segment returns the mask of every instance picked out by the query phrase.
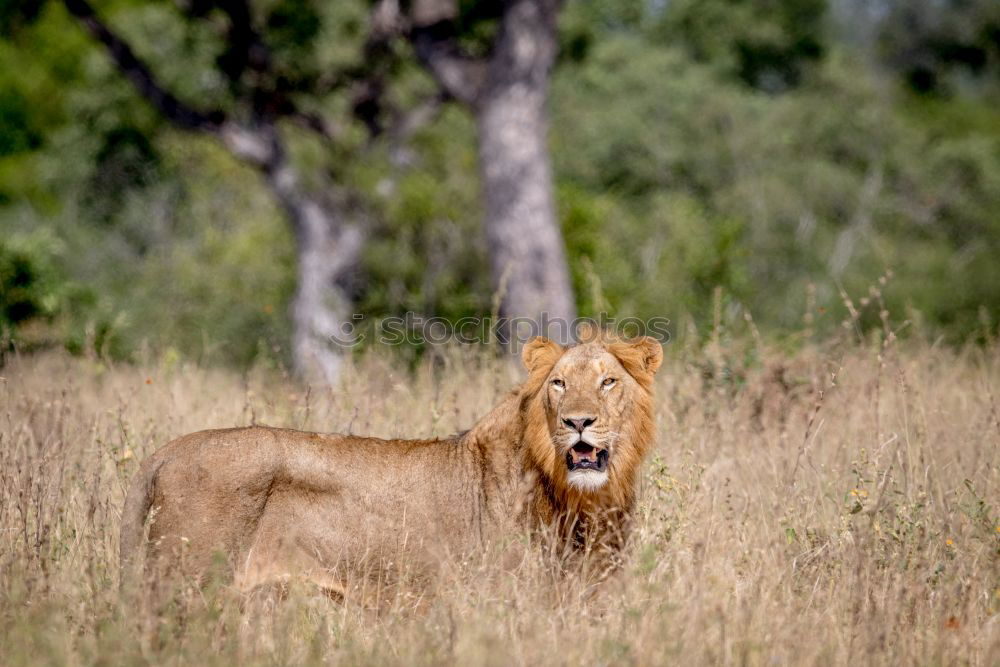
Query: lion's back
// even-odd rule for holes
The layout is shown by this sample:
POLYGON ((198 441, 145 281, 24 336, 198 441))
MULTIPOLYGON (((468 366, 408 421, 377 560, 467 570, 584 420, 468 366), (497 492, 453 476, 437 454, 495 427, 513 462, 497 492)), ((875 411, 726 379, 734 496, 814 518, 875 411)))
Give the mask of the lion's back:
POLYGON ((190 570, 204 568, 218 550, 238 559, 248 553, 252 544, 290 539, 291 534, 308 535, 310 541, 344 544, 343 536, 350 536, 349 548, 368 548, 375 542, 397 543, 401 532, 455 534, 469 533, 467 510, 479 494, 468 482, 476 480, 463 465, 456 466, 456 443, 447 441, 393 441, 256 426, 202 431, 183 436, 163 446, 145 465, 157 468, 151 490, 150 544, 154 553, 168 555, 185 551, 190 570))
POLYGON ((253 535, 270 494, 281 481, 291 454, 307 446, 312 469, 321 468, 324 452, 337 444, 334 436, 326 436, 323 447, 309 446, 309 434, 260 426, 206 430, 185 435, 168 443, 155 452, 143 465, 154 469, 150 493, 151 516, 149 534, 151 547, 155 553, 166 554, 179 549, 187 551, 194 567, 201 567, 216 549, 236 554, 253 535))

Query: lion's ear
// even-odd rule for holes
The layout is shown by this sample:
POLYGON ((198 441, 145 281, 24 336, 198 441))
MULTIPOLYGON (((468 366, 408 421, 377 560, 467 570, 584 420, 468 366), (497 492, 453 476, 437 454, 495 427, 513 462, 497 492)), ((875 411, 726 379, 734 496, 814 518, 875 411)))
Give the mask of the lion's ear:
POLYGON ((564 351, 563 347, 557 343, 545 337, 539 336, 534 338, 525 345, 522 350, 522 360, 529 373, 533 373, 544 365, 551 367, 558 359, 564 351))
POLYGON ((658 340, 648 335, 631 340, 614 342, 608 347, 609 351, 616 356, 630 374, 641 383, 648 386, 652 381, 652 377, 661 365, 663 353, 662 346, 658 340))
POLYGON ((663 356, 662 344, 656 339, 650 336, 644 336, 633 341, 633 345, 641 354, 645 370, 651 374, 655 374, 662 362, 663 356))

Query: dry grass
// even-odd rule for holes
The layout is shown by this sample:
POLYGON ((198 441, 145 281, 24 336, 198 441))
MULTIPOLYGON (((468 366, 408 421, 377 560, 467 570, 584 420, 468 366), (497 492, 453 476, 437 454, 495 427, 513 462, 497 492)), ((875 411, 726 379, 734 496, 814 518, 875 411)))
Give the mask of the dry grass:
POLYGON ((459 562, 427 590, 405 592, 381 615, 296 592, 272 610, 245 604, 220 582, 199 589, 178 585, 177 594, 164 606, 118 592, 117 529, 126 484, 141 458, 174 436, 201 428, 252 422, 390 436, 443 435, 471 425, 518 376, 514 370, 457 353, 408 373, 384 359, 364 358, 349 373, 356 394, 306 392, 276 371, 259 371, 247 377, 181 365, 114 366, 56 355, 12 359, 0 373, 0 629, 0 662, 7 664, 233 663, 552 664, 999 664, 1000 652, 1000 349, 961 352, 916 344, 880 350, 864 346, 801 352, 790 358, 718 345, 706 355, 672 349, 659 380, 660 440, 643 478, 639 521, 625 569, 594 599, 580 599, 571 580, 552 584, 542 566, 510 572, 459 562))

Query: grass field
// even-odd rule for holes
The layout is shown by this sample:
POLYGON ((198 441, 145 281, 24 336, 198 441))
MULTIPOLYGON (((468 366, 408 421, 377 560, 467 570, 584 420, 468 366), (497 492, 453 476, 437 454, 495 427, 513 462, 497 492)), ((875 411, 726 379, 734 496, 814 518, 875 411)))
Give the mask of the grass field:
POLYGON ((9 358, 0 379, 0 664, 293 664, 335 662, 346 664, 810 664, 1000 664, 1000 348, 953 349, 898 343, 813 346, 789 356, 747 345, 719 344, 700 350, 670 346, 658 383, 659 442, 643 473, 640 514, 624 569, 595 596, 584 599, 570 580, 552 582, 543 566, 507 571, 484 564, 457 563, 421 590, 399 592, 384 614, 336 603, 296 589, 277 605, 249 605, 220 581, 198 588, 178 584, 177 593, 164 605, 118 592, 118 521, 127 483, 142 457, 175 436, 198 429, 255 422, 309 429, 410 437, 448 434, 470 426, 519 376, 519 370, 473 354, 451 351, 411 371, 382 357, 362 357, 347 372, 348 391, 307 391, 278 370, 261 369, 245 376, 165 361, 126 366, 53 354, 9 358))

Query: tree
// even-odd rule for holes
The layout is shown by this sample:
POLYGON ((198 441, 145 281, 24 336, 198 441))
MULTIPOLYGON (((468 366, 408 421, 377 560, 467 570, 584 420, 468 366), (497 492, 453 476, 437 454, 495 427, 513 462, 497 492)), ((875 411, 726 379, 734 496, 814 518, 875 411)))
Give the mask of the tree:
MULTIPOLYGON (((233 155, 256 168, 288 217, 296 239, 298 263, 296 291, 291 310, 293 325, 292 353, 295 370, 307 380, 330 383, 337 377, 342 354, 330 341, 349 330, 351 303, 350 285, 363 244, 364 227, 347 205, 348 193, 325 174, 309 174, 322 181, 322 188, 307 187, 303 174, 289 156, 289 146, 281 124, 291 122, 334 143, 338 140, 330 122, 317 114, 301 110, 295 94, 316 94, 334 87, 352 85, 362 92, 354 98, 353 110, 374 132, 378 132, 378 106, 367 91, 377 86, 378 38, 374 37, 367 42, 370 70, 360 71, 353 69, 317 78, 312 72, 288 70, 287 63, 276 64, 270 46, 257 29, 249 0, 192 0, 183 7, 187 18, 193 22, 211 16, 224 19, 224 47, 217 60, 218 70, 229 84, 231 95, 230 108, 199 109, 182 100, 159 81, 149 65, 137 56, 131 45, 100 18, 87 0, 63 0, 68 11, 102 44, 123 75, 158 112, 179 129, 210 134, 222 142, 233 155)), ((271 16, 270 25, 284 27, 309 21, 300 13, 283 21, 271 16)))
MULTIPOLYGON (((500 317, 558 320, 570 322, 576 315, 562 235, 556 216, 549 152, 547 142, 548 121, 546 109, 550 75, 558 49, 557 19, 561 3, 557 0, 511 0, 501 3, 477 2, 461 14, 457 3, 450 0, 416 0, 410 6, 408 36, 418 57, 446 95, 467 107, 475 117, 486 236, 493 287, 498 296, 500 317), (487 21, 493 29, 483 55, 475 55, 461 42, 475 25, 487 21)), ((554 336, 568 336, 569 332, 552 330, 554 336)))

